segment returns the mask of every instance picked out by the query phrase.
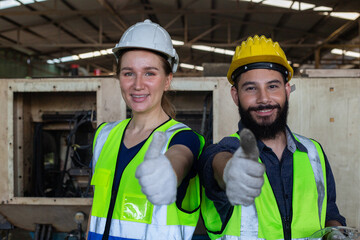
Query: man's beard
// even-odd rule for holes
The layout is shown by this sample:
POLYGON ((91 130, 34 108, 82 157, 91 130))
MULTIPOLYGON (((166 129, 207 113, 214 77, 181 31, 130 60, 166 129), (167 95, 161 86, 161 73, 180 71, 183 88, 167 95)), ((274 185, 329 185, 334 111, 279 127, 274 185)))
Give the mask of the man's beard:
POLYGON ((257 139, 274 139, 279 132, 285 131, 287 121, 288 109, 288 100, 287 97, 283 108, 281 108, 279 104, 277 105, 261 105, 257 107, 251 107, 247 110, 243 109, 239 101, 238 107, 241 119, 241 121, 244 126, 252 131, 257 139), (275 120, 271 123, 266 123, 258 124, 252 117, 250 113, 251 111, 262 110, 265 109, 278 109, 277 115, 275 120))

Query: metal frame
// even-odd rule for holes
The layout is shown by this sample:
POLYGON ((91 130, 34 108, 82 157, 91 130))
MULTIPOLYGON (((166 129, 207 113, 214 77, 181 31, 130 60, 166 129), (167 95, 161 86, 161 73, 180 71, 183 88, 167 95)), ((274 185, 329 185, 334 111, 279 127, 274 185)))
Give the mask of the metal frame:
POLYGON ((8 122, 7 124, 8 134, 7 138, 8 142, 8 196, 8 204, 12 204, 51 205, 91 205, 92 199, 90 198, 73 198, 69 199, 65 198, 47 198, 25 197, 15 197, 14 170, 14 122, 13 118, 14 110, 14 93, 18 92, 23 93, 30 92, 34 93, 35 92, 96 92, 97 106, 97 111, 99 111, 102 104, 102 98, 101 83, 100 79, 97 79, 84 81, 80 79, 71 79, 71 83, 67 80, 45 81, 42 79, 37 80, 32 80, 29 85, 29 80, 16 80, 9 82, 7 91, 8 97, 8 122))

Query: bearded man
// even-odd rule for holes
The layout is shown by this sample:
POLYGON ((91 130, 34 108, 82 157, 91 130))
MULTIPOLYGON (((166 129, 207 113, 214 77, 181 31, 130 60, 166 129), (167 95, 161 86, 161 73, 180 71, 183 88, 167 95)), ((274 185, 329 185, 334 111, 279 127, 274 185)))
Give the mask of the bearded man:
POLYGON ((199 173, 204 188, 201 209, 205 226, 211 239, 306 239, 315 232, 327 226, 338 226, 345 225, 345 218, 341 216, 336 204, 335 181, 327 158, 320 144, 314 140, 292 133, 287 125, 288 103, 291 90, 289 82, 293 74, 293 70, 279 44, 263 36, 254 36, 249 38, 237 47, 227 76, 231 85, 231 96, 238 108, 241 119, 238 125, 238 132, 222 139, 219 143, 211 145, 205 150, 199 162, 199 173))

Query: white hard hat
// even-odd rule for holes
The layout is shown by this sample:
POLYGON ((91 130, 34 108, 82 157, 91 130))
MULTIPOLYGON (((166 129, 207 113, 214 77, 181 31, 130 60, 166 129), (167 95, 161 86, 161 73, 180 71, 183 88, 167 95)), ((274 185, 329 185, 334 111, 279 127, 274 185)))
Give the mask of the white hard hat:
POLYGON ((115 56, 117 61, 119 57, 121 50, 128 48, 140 48, 147 49, 159 52, 165 54, 168 58, 167 60, 170 64, 172 68, 172 72, 175 73, 177 69, 179 61, 179 58, 172 44, 171 38, 167 31, 159 25, 155 23, 148 19, 143 22, 139 22, 127 29, 121 38, 119 42, 112 50, 115 56))

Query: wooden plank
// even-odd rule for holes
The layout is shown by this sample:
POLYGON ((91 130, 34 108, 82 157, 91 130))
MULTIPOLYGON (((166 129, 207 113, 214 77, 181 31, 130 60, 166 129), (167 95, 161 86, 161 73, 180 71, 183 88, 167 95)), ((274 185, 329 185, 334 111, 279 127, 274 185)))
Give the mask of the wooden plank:
POLYGON ((8 147, 7 152, 8 156, 7 160, 8 174, 7 173, 8 179, 7 178, 8 187, 8 193, 5 199, 10 199, 14 197, 14 155, 13 148, 14 134, 13 136, 14 131, 13 126, 14 126, 13 119, 13 109, 14 95, 12 81, 9 81, 9 83, 7 87, 7 110, 8 108, 7 117, 7 128, 8 132, 7 137, 7 143, 8 147))
POLYGON ((2 127, 0 129, 0 161, 1 165, 0 170, 0 203, 6 201, 8 197, 9 192, 8 171, 8 134, 8 126, 7 124, 8 120, 7 115, 8 117, 8 105, 9 101, 8 96, 8 80, 0 80, 0 107, 2 114, 0 114, 0 122, 2 123, 2 127))
POLYGON ((23 118, 24 112, 24 107, 23 102, 24 100, 22 95, 21 95, 14 98, 14 118, 13 116, 14 122, 14 188, 14 192, 15 196, 23 196, 23 191, 24 187, 22 178, 24 170, 23 171, 24 157, 23 153, 24 137, 24 123, 23 118))
POLYGON ((72 230, 77 229, 77 225, 74 220, 74 217, 77 212, 83 212, 85 215, 85 220, 82 226, 83 231, 86 231, 87 221, 90 211, 90 205, 69 205, 65 206, 57 205, 0 205, 0 215, 6 216, 7 220, 19 228, 34 232, 35 230, 36 224, 51 224, 55 231, 64 232, 69 232, 72 230))

